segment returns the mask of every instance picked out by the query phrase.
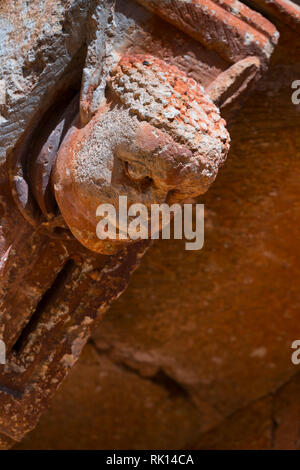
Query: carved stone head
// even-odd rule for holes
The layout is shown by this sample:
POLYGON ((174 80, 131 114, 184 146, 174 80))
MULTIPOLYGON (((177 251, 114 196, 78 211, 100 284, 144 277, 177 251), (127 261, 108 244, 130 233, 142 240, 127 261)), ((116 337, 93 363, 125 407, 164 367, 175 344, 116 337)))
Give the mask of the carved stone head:
POLYGON ((127 196, 129 204, 142 203, 149 208, 153 204, 180 202, 205 192, 216 177, 218 169, 225 159, 229 148, 229 135, 218 109, 197 82, 176 67, 149 55, 124 56, 109 77, 106 94, 106 100, 88 124, 82 128, 73 126, 66 137, 58 155, 54 178, 55 194, 62 214, 75 237, 84 245, 93 251, 109 254, 116 252, 124 243, 129 243, 133 240, 99 240, 96 235, 96 211, 99 204, 110 203, 118 209, 119 195, 127 196))

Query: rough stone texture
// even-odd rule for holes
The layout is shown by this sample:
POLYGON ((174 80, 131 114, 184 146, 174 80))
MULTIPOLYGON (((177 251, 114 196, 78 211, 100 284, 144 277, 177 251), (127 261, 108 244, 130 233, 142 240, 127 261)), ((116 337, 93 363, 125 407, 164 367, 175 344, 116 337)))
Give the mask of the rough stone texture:
MULTIPOLYGON (((169 78, 180 78, 196 90, 202 106, 210 111, 216 111, 209 97, 205 97, 201 86, 209 88, 222 72, 224 82, 228 81, 228 93, 216 85, 215 99, 233 96, 236 105, 248 93, 266 66, 266 62, 278 37, 273 25, 257 14, 253 14, 239 3, 238 21, 233 20, 234 11, 226 6, 217 22, 230 25, 220 39, 226 49, 218 47, 214 34, 209 45, 209 29, 214 23, 214 9, 204 13, 203 31, 205 37, 190 37, 131 0, 117 0, 114 15, 114 0, 51 1, 35 1, 30 10, 27 3, 10 1, 1 10, 3 25, 11 24, 12 31, 5 29, 1 52, 2 75, 1 80, 1 120, 3 157, 1 161, 1 250, 0 271, 2 292, 0 326, 1 333, 7 344, 7 361, 0 374, 0 432, 18 441, 33 427, 65 376, 76 361, 91 332, 93 323, 123 291, 146 249, 147 241, 123 250, 109 258, 88 253, 73 238, 55 204, 51 181, 51 171, 58 149, 77 113, 76 124, 88 128, 89 119, 96 119, 109 92, 105 82, 122 56, 150 55, 169 78), (252 39, 240 34, 249 26, 258 32, 257 45, 245 47, 239 41, 252 39), (248 66, 253 58, 256 67, 242 67, 245 53, 259 55, 262 60, 247 56, 248 66), (16 68, 11 66, 15 53, 17 57, 16 68), (22 93, 14 93, 19 81, 22 93), (59 66, 60 54, 64 57, 63 66, 59 66), (251 16, 250 23, 244 12, 251 16), (79 94, 82 73, 82 86, 79 94)), ((171 127, 170 135, 143 122, 138 126, 136 148, 141 155, 150 156, 156 148, 166 145, 168 152, 160 161, 169 164, 177 154, 184 159, 182 178, 173 186, 180 163, 173 174, 161 164, 162 173, 153 175, 164 187, 162 193, 178 196, 184 181, 190 186, 180 196, 202 193, 207 187, 190 184, 199 166, 201 176, 214 178, 219 163, 223 161, 227 148, 227 133, 220 125, 223 120, 218 119, 206 135, 203 128, 202 139, 208 141, 207 148, 195 151, 194 136, 183 135, 187 149, 181 148, 179 134, 171 127)), ((121 173, 141 185, 142 167, 125 160, 121 173)), ((180 118, 188 117, 187 108, 193 103, 191 90, 185 89, 187 100, 178 99, 176 86, 172 83, 175 103, 180 105, 180 118)), ((127 149, 120 146, 115 152, 124 158, 127 149)), ((218 112, 207 112, 213 122, 218 112)), ((1 434, 1 447, 9 445, 1 434)), ((191 21, 195 27, 202 14, 191 21)), ((166 129, 168 119, 159 122, 166 129)), ((122 102, 123 94, 119 93, 118 101, 122 102)), ((182 19, 189 12, 182 10, 182 19)))
POLYGON ((300 6, 298 0, 247 0, 244 2, 255 8, 257 8, 264 13, 269 15, 275 17, 289 26, 299 33, 300 23, 300 6))
POLYGON ((230 0, 150 0, 136 0, 150 10, 154 12, 208 46, 212 46, 220 52, 222 56, 233 62, 240 60, 250 55, 256 55, 260 57, 263 62, 268 62, 278 38, 278 34, 274 26, 269 24, 260 14, 250 9, 242 3, 238 1, 233 2, 230 0))
POLYGON ((113 298, 117 298, 127 286, 131 274, 138 264, 146 246, 136 246, 133 251, 126 250, 112 257, 94 256, 86 252, 82 252, 82 248, 67 232, 52 233, 47 231, 46 224, 42 224, 36 229, 24 221, 23 217, 11 200, 11 196, 7 186, 7 180, 3 166, 0 171, 1 203, 1 219, 0 242, 1 253, 0 264, 1 293, 0 309, 1 313, 0 324, 1 337, 6 343, 6 364, 0 367, 0 426, 2 432, 16 440, 20 440, 26 432, 33 428, 49 400, 78 357, 90 334, 90 328, 97 316, 101 316, 107 309, 113 298))
POLYGON ((192 184, 192 179, 186 170, 182 179, 182 185, 188 186, 182 191, 191 196, 197 196, 201 187, 201 193, 205 191, 209 183, 200 185, 201 179, 210 182, 214 180, 219 166, 224 162, 229 148, 229 137, 225 126, 225 122, 220 116, 218 108, 214 105, 209 96, 205 95, 203 87, 177 68, 149 55, 139 55, 137 56, 127 56, 122 59, 117 68, 113 73, 113 78, 110 86, 121 102, 132 114, 171 134, 174 140, 186 146, 193 154, 193 161, 189 164, 196 167, 191 170, 191 174, 199 175, 197 183, 192 184))
POLYGON ((242 111, 237 123, 230 128, 233 144, 227 162, 209 193, 199 199, 206 204, 206 240, 204 249, 199 252, 186 252, 181 241, 157 241, 144 259, 140 270, 133 276, 130 287, 96 331, 84 355, 56 396, 51 408, 37 427, 17 448, 164 448, 299 448, 299 367, 291 364, 291 342, 300 337, 299 312, 299 252, 300 227, 299 184, 300 159, 299 108, 291 103, 291 82, 300 77, 299 36, 282 27, 280 44, 268 75, 242 111))
POLYGON ((2 92, 5 96, 5 104, 0 103, 0 162, 4 161, 7 152, 12 149, 26 129, 32 129, 38 120, 41 112, 49 103, 59 88, 58 83, 63 88, 64 84, 69 84, 76 79, 76 74, 70 72, 68 68, 73 60, 77 60, 79 69, 84 59, 82 52, 85 41, 85 27, 87 20, 86 0, 43 0, 36 2, 17 0, 13 2, 1 2, 0 9, 0 28, 1 32, 0 63, 2 92))

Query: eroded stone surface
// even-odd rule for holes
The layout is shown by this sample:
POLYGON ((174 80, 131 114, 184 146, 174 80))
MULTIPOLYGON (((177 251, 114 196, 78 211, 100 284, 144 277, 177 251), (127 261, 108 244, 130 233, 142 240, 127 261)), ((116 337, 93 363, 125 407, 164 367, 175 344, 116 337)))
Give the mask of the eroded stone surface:
MULTIPOLYGON (((167 279, 172 270, 168 270, 168 264, 161 250, 156 255, 158 260, 159 270, 164 269, 165 276, 161 279, 158 273, 145 283, 142 292, 136 297, 136 301, 133 307, 136 311, 135 321, 140 320, 139 328, 134 322, 125 324, 129 317, 124 315, 120 318, 112 316, 113 334, 109 323, 104 324, 103 333, 95 335, 97 354, 105 356, 108 374, 116 372, 115 364, 119 362, 122 372, 129 369, 134 376, 127 389, 129 396, 136 390, 135 385, 140 386, 142 400, 134 410, 132 429, 137 429, 140 435, 138 444, 142 447, 146 441, 156 443, 157 427, 162 421, 159 417, 164 413, 159 406, 162 400, 168 410, 161 432, 163 436, 167 436, 164 442, 166 448, 172 441, 180 447, 192 437, 196 438, 196 426, 200 434, 217 425, 220 421, 234 410, 237 405, 248 404, 251 399, 274 383, 278 384, 291 374, 289 370, 281 369, 283 378, 273 373, 272 361, 269 361, 268 351, 260 342, 260 337, 255 336, 255 340, 251 345, 251 350, 246 347, 240 349, 243 360, 249 352, 250 361, 246 365, 259 363, 258 359, 267 357, 271 372, 267 377, 266 382, 252 380, 245 395, 240 392, 232 397, 232 387, 239 387, 238 377, 246 377, 240 371, 239 367, 229 369, 227 366, 231 359, 230 354, 224 358, 216 354, 210 356, 210 345, 207 340, 206 323, 202 321, 200 330, 197 315, 199 306, 212 301, 210 294, 218 292, 218 286, 214 284, 214 280, 219 281, 219 290, 228 292, 228 296, 221 297, 216 304, 217 308, 233 303, 236 284, 230 276, 233 264, 239 268, 237 272, 247 281, 248 277, 247 266, 231 258, 232 263, 228 265, 224 262, 219 264, 212 249, 204 260, 204 266, 201 270, 201 276, 197 277, 199 265, 192 262, 187 266, 176 244, 174 249, 179 253, 173 265, 173 270, 177 270, 179 285, 174 275, 171 284, 167 279), (144 440, 143 433, 139 432, 142 427, 140 417, 144 410, 144 397, 149 393, 159 397, 150 404, 151 411, 157 408, 157 419, 152 421, 149 431, 144 440), (162 305, 167 307, 168 320, 163 316, 157 315, 157 307, 147 311, 146 307, 151 297, 155 278, 162 288, 156 295, 164 297, 162 305), (181 286, 185 286, 188 296, 197 302, 197 309, 190 307, 187 313, 184 308, 184 300, 179 293, 181 286), (184 426, 178 429, 178 414, 183 417, 184 426), (202 357, 199 352, 199 344, 208 344, 208 349, 201 348, 202 357), (218 273, 223 272, 228 283, 222 284, 223 276, 218 277, 218 273), (208 373, 205 365, 202 361, 208 358, 212 359, 207 361, 210 368, 208 373), (181 397, 178 401, 169 399, 169 394, 181 397), (144 304, 142 315, 138 307, 140 302, 144 304), (128 329, 125 336, 121 328, 127 325, 128 329), (147 383, 141 382, 140 376, 146 377, 147 383), (212 383, 220 384, 220 387, 212 387, 212 383), (224 363, 224 374, 219 370, 224 363), (186 282, 192 279, 196 284, 186 282), (170 424, 175 423, 174 429, 170 424), (164 290, 164 281, 167 290, 164 290), (178 304, 173 303, 175 298, 178 304), (205 290, 207 283, 209 288, 205 290), (189 284, 195 287, 190 288, 189 284)), ((51 300, 44 305, 38 321, 29 332, 20 348, 21 354, 13 351, 4 375, 3 381, 17 386, 12 391, 14 395, 15 401, 3 399, 1 403, 1 413, 2 427, 7 426, 6 433, 17 439, 34 426, 40 414, 53 394, 59 383, 76 361, 82 348, 90 333, 91 324, 97 315, 97 308, 100 314, 104 313, 112 299, 118 296, 125 287, 132 271, 136 266, 144 251, 129 255, 129 263, 126 263, 127 275, 122 268, 122 260, 117 257, 106 263, 103 272, 100 266, 94 266, 89 258, 82 264, 74 254, 65 251, 65 255, 75 257, 75 263, 65 272, 66 278, 52 294, 51 300), (45 353, 45 347, 53 347, 51 355, 45 353), (61 350, 56 348, 58 341, 60 341, 61 350), (28 380, 29 375, 34 372, 32 380, 28 380), (108 285, 103 281, 108 279, 108 285)), ((44 28, 39 24, 33 35, 34 39, 32 46, 37 49, 42 49, 37 61, 35 55, 28 54, 32 67, 28 67, 29 81, 34 86, 24 91, 28 94, 28 100, 23 101, 24 95, 19 102, 9 102, 9 109, 5 107, 9 101, 10 84, 1 82, 1 122, 6 125, 8 140, 3 142, 5 151, 10 151, 26 127, 31 128, 34 124, 34 118, 38 116, 51 100, 57 86, 57 79, 61 86, 72 83, 74 78, 64 79, 68 66, 78 53, 81 58, 80 64, 75 74, 77 78, 83 64, 82 58, 79 52, 81 48, 81 38, 85 37, 85 33, 79 28, 86 27, 85 21, 87 9, 82 7, 87 5, 77 1, 73 2, 54 3, 44 2, 45 12, 51 16, 57 6, 61 5, 58 24, 54 21, 51 25, 51 34, 46 33, 47 39, 44 38, 44 28), (58 56, 49 56, 49 43, 56 44, 56 31, 58 35, 58 43, 62 48, 57 50, 58 56), (10 126, 12 122, 7 118, 10 112, 14 113, 13 119, 19 120, 20 130, 15 133, 14 120, 11 132, 10 126), (60 59, 60 54, 65 54, 67 61, 61 68, 56 64, 60 59), (70 8, 71 20, 62 7, 70 8), (77 31, 80 38, 79 43, 73 35, 77 31), (69 28, 69 18, 74 28, 69 28), (63 35, 63 46, 59 41, 63 35), (47 65, 52 62, 53 70, 47 65), (45 90, 45 96, 41 97, 45 90), (27 106, 26 115, 24 110, 27 106), (35 113, 31 112, 34 107, 35 113)), ((203 81, 208 85, 217 75, 219 70, 226 70, 226 61, 234 62, 250 52, 261 57, 265 64, 277 39, 276 32, 267 21, 257 20, 261 26, 254 28, 258 44, 248 35, 243 36, 244 29, 251 26, 252 31, 254 18, 259 18, 256 14, 252 16, 250 23, 241 18, 244 14, 240 9, 238 13, 239 21, 230 28, 225 27, 221 36, 226 44, 226 48, 212 40, 212 46, 221 53, 224 60, 217 59, 217 54, 204 54, 197 48, 197 53, 201 56, 204 64, 203 81), (240 37, 246 42, 240 44, 231 36, 238 32, 240 37)), ((197 154, 197 149, 193 148, 193 139, 187 134, 180 137, 174 122, 176 118, 176 103, 181 116, 188 118, 189 101, 176 97, 176 86, 172 85, 175 93, 170 98, 175 100, 174 111, 169 108, 168 115, 164 117, 156 124, 162 127, 163 131, 152 126, 149 122, 142 125, 137 117, 135 117, 134 132, 137 128, 136 150, 140 151, 146 148, 150 155, 158 140, 167 144, 182 156, 184 152, 180 145, 185 145, 187 161, 195 152, 195 158, 199 158, 201 165, 208 165, 210 174, 204 176, 214 177, 215 167, 209 162, 201 161, 202 155, 197 154), (152 138, 146 141, 142 136, 148 132, 148 136, 152 133, 152 138), (164 132, 167 127, 170 134, 164 132), (138 132, 141 128, 144 132, 138 132)), ((112 41, 107 44, 91 34, 92 47, 90 47, 84 73, 84 84, 82 90, 82 112, 83 118, 88 118, 92 115, 104 94, 104 89, 102 79, 102 70, 100 75, 94 72, 99 63, 94 56, 98 48, 103 46, 104 52, 98 56, 105 58, 104 76, 108 76, 114 63, 120 59, 121 46, 117 52, 111 50, 112 41), (95 101, 89 95, 89 84, 95 93, 95 101)), ((168 63, 178 63, 181 71, 190 60, 180 56, 176 51, 181 50, 182 56, 184 48, 173 49, 170 44, 160 47, 158 39, 151 41, 151 32, 147 31, 148 41, 145 46, 149 53, 155 42, 155 50, 159 56, 164 56, 168 63)), ((13 253, 7 237, 3 239, 1 234, 1 261, 14 278, 13 253)), ((37 305, 43 289, 37 290, 29 283, 26 289, 26 314, 29 318, 32 311, 37 305)), ((232 213, 224 212, 224 221, 227 216, 237 219, 239 214, 235 209, 234 203, 230 200, 232 196, 231 190, 236 187, 237 191, 241 191, 240 185, 234 186, 235 178, 229 180, 230 191, 221 193, 232 209, 232 213)), ((128 177, 139 182, 145 174, 144 168, 136 162, 127 166, 128 177)), ((133 23, 126 32, 118 33, 119 46, 124 44, 120 38, 125 36, 129 48, 133 48, 132 44, 129 39, 129 31, 142 29, 139 23, 139 28, 133 23)), ((233 233, 239 239, 240 233, 233 224, 221 236, 233 243, 233 233)), ((166 178, 166 168, 163 166, 160 182, 166 194, 173 181, 166 178)), ((194 58, 194 70, 188 70, 189 75, 194 75, 202 82, 200 61, 197 65, 196 52, 194 58)), ((127 447, 126 438, 128 434, 127 429, 123 427, 122 436, 116 440, 116 445, 127 447)), ((29 236, 23 241, 26 246, 30 245, 33 229, 29 229, 24 223, 25 231, 19 230, 20 237, 28 228, 29 236)), ((247 296, 256 298, 258 291, 246 290, 245 296, 241 295, 241 305, 247 296)), ((129 104, 123 103, 127 109, 124 115, 130 116, 128 111, 136 105, 132 99, 129 104)), ((111 397, 111 385, 115 382, 108 380, 105 396, 111 397)), ((251 170, 246 166, 245 172, 247 184, 251 183, 251 170)), ((235 324, 235 315, 224 318, 224 323, 235 324)), ((209 32, 209 24, 217 24, 220 18, 216 22, 204 21, 205 33, 209 32)), ((177 45, 188 40, 179 32, 177 39, 177 45)), ((165 67, 170 72, 165 76, 166 80, 174 78, 173 69, 165 67)), ((27 267, 24 271, 26 279, 30 281, 29 273, 31 264, 27 263, 27 267)), ((114 27, 114 19, 108 15, 104 21, 114 27)), ((219 226, 213 219, 209 221, 219 235, 219 226)), ((270 206, 261 208, 265 219, 270 210, 270 206)), ((226 19, 226 9, 231 6, 226 2, 226 8, 222 6, 222 17, 226 19)), ((34 232, 32 240, 37 240, 40 249, 43 236, 35 238, 34 232)), ((248 375, 252 378, 257 370, 253 365, 248 375)), ((118 149, 121 160, 128 149, 118 149)), ((117 383, 124 381, 128 374, 122 373, 120 379, 117 383)), ((236 255, 243 253, 243 246, 239 245, 236 255)), ((5 50, 5 57, 10 61, 10 51, 5 50)), ((120 102, 124 94, 115 91, 120 102)), ((219 325, 219 330, 227 333, 231 329, 223 328, 219 325)), ((105 440, 100 444, 96 435, 95 445, 105 445, 105 440)), ((108 431, 105 436, 110 437, 109 426, 112 420, 108 419, 108 431)), ((274 260, 274 252, 270 255, 266 254, 267 259, 274 260)), ((9 338, 12 344, 15 339, 14 334, 10 334, 9 338)), ((190 88, 183 91, 191 98, 190 88)), ((216 166, 218 166, 221 153, 217 154, 216 166)), ((103 37, 109 38, 109 31, 105 30, 103 37)), ((28 14, 19 28, 24 28, 28 14)), ((27 51, 25 47, 25 54, 21 61, 27 60, 27 51)), ((96 14, 93 18, 97 22, 101 15, 96 14)), ((223 338, 219 332, 218 338, 222 345, 223 338)), ((265 190, 265 184, 259 187, 260 192, 265 190)), ((260 159, 254 159, 259 169, 260 159)), ((98 388, 95 403, 99 403, 98 388)), ((158 68, 163 68, 162 63, 157 61, 158 68)), ((223 208, 219 208, 221 220, 223 213, 223 208)), ((255 263, 254 272, 261 266, 255 263)), ((101 403, 104 403, 104 414, 106 409, 106 402, 101 400, 100 396, 101 403)), ((91 2, 91 9, 95 6, 98 2, 91 2)), ((125 18, 122 24, 131 24, 125 18)), ((138 434, 132 433, 132 442, 138 434)), ((188 84, 195 86, 194 82, 187 80, 188 84)), ((271 238, 272 233, 269 227, 267 231, 271 238)), ((8 445, 3 439, 0 445, 8 445)), ((189 2, 180 1, 179 6, 189 2)), ((33 281, 38 284, 39 280, 34 277, 33 281)), ((243 158, 249 149, 244 149, 243 158)), ((46 253, 46 258, 51 257, 51 253, 46 253)), ((90 415, 95 412, 87 408, 90 415)), ((201 39, 207 45, 208 35, 205 40, 201 39)), ((141 23, 147 17, 143 14, 141 23)), ((25 74, 19 74, 20 81, 25 74)), ((199 119, 200 125, 206 119, 199 119)), ((275 258, 281 258, 276 251, 275 258)), ((213 319, 209 314, 207 322, 213 319)), ((176 75, 183 77, 177 70, 176 75)), ((292 176, 288 181, 293 184, 292 176)), ((115 411, 115 402, 111 408, 115 411)), ((228 348, 229 353, 235 349, 228 348)), ((99 423, 96 419, 95 429, 99 423)), ((151 262, 148 269, 151 273, 151 262)), ((14 226, 13 233, 18 230, 14 226)), ((231 313, 236 314, 233 307, 231 313)), ((113 316, 119 311, 115 309, 113 316)), ((116 402, 120 402, 118 394, 116 402)), ((142 66, 148 67, 143 61, 142 66)), ((274 132, 273 140, 277 139, 274 132)), ((212 3, 218 5, 221 1, 212 3)), ((97 33, 97 27, 92 31, 97 33)), ((22 35, 22 45, 25 40, 22 35)), ((255 279, 260 279, 257 273, 255 279)), ((43 276, 43 282, 48 280, 43 276)), ((173 24, 178 25, 177 19, 173 24)), ((160 176, 155 174, 158 181, 160 176)), ((21 242, 17 247, 22 248, 21 242)), ((199 125, 195 119, 195 126, 199 125)), ((5 14, 10 14, 8 9, 5 14)), ((150 418, 151 412, 146 417, 150 418)), ((2 397, 6 394, 2 391, 2 397)), ((138 60, 134 59, 136 65, 138 60)), ((120 74, 116 76, 121 79, 120 74)), ((117 386, 116 391, 121 387, 117 386)), ((198 39, 197 35, 192 35, 198 39)), ((205 316, 200 320, 205 320, 205 316)), ((122 416, 126 416, 126 411, 122 416)), ((278 273, 280 278, 280 269, 278 273)), ((17 275, 21 274, 20 270, 17 275)))
POLYGON ((270 72, 241 114, 239 120, 231 130, 233 145, 228 161, 211 190, 198 201, 206 203, 206 242, 202 252, 186 253, 183 241, 157 241, 133 279, 128 291, 111 310, 109 315, 93 336, 100 363, 94 368, 85 390, 81 393, 86 358, 82 360, 81 371, 74 369, 73 376, 57 396, 55 404, 35 431, 23 442, 23 448, 67 447, 90 448, 108 448, 112 442, 118 448, 128 448, 136 441, 140 447, 152 448, 159 434, 161 443, 190 448, 299 448, 299 376, 298 367, 291 363, 291 342, 300 337, 299 320, 299 167, 299 109, 292 104, 290 83, 297 78, 300 69, 297 40, 291 32, 283 31, 282 42, 270 72), (184 401, 177 410, 184 422, 188 421, 191 427, 184 427, 184 436, 178 437, 180 430, 175 417, 163 400, 153 408, 158 419, 148 420, 148 402, 153 403, 156 395, 150 386, 161 370, 184 391, 186 399, 194 406, 190 409, 184 401), (113 384, 123 382, 129 391, 129 383, 140 384, 121 400, 111 397, 113 384), (63 415, 65 397, 72 395, 72 404, 68 415, 63 415), (119 370, 108 370, 107 361, 121 368, 126 378, 119 379, 119 370), (107 419, 103 433, 101 416, 118 416, 113 423, 107 419), (91 427, 83 431, 82 423, 92 418, 91 427), (94 397, 90 407, 86 402, 90 390, 94 397), (98 373, 99 381, 105 373, 105 381, 95 385, 94 380, 98 373), (286 44, 295 44, 287 56, 285 51, 286 44), (193 427, 195 412, 202 414, 197 417, 197 430, 193 427), (58 427, 64 429, 58 442, 56 438, 58 427), (142 393, 143 383, 148 379, 149 388, 142 393), (78 427, 73 426, 75 414, 78 427))
MULTIPOLYGON (((124 57, 113 73, 113 78, 110 85, 120 101, 133 114, 157 127, 170 133, 172 137, 192 151, 194 163, 203 167, 202 174, 210 182, 215 178, 218 167, 223 163, 229 148, 229 137, 225 126, 225 122, 221 117, 218 109, 204 92, 204 88, 194 80, 188 77, 176 67, 170 65, 152 56, 142 55, 124 57)), ((192 185, 187 174, 186 175, 186 186, 192 185)), ((197 195, 197 191, 193 194, 193 188, 189 188, 192 195, 197 195)), ((198 191, 203 191, 198 184, 198 191)))
POLYGON ((12 149, 25 130, 35 126, 43 109, 47 106, 57 90, 59 82, 63 88, 63 84, 72 83, 77 76, 67 73, 69 65, 76 55, 81 63, 80 52, 85 40, 85 31, 88 11, 87 4, 84 0, 46 0, 30 2, 21 0, 1 2, 0 11, 0 25, 1 32, 0 63, 2 86, 5 90, 5 103, 0 103, 0 162, 4 161, 8 152, 12 149))
POLYGON ((197 0, 193 1, 187 0, 136 0, 150 10, 156 13, 171 23, 177 26, 206 45, 213 44, 215 49, 219 51, 223 56, 234 62, 242 59, 250 55, 256 55, 260 57, 264 63, 268 62, 272 53, 274 46, 278 40, 278 33, 273 25, 270 23, 258 13, 250 9, 242 3, 238 1, 226 0, 197 0))

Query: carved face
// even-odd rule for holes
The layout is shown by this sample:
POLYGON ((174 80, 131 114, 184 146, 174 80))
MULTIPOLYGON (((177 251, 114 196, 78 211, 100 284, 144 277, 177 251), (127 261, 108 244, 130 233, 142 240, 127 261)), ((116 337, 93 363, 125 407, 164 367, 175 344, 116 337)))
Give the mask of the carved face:
POLYGON ((55 191, 58 204, 65 219, 76 238, 91 250, 103 253, 112 253, 118 250, 121 244, 130 243, 130 239, 119 241, 101 241, 96 236, 96 211, 99 204, 110 203, 118 210, 119 195, 127 196, 129 205, 142 202, 148 209, 153 204, 181 202, 185 199, 204 193, 215 178, 219 167, 225 159, 229 146, 229 136, 218 110, 199 85, 178 69, 150 56, 125 56, 113 72, 108 82, 107 102, 84 128, 80 129, 73 127, 64 140, 57 159, 55 175, 55 191))

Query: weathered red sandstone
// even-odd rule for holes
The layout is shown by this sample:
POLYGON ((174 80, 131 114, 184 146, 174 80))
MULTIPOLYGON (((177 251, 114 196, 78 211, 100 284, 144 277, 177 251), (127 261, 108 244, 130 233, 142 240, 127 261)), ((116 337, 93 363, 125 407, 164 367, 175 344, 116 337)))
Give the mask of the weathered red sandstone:
MULTIPOLYGON (((0 235, 0 332, 7 346, 7 363, 0 371, 0 416, 1 446, 6 449, 34 428, 91 336, 83 357, 54 399, 52 409, 41 421, 37 433, 24 439, 24 447, 165 448, 242 448, 297 447, 296 424, 299 412, 292 399, 286 403, 287 389, 296 395, 297 379, 289 358, 289 344, 297 334, 296 310, 299 290, 290 285, 290 279, 297 280, 296 229, 299 220, 296 185, 298 144, 297 109, 283 91, 299 73, 298 7, 274 0, 275 23, 239 1, 224 0, 186 1, 126 0, 81 0, 32 2, 30 9, 20 0, 11 9, 10 0, 0 6, 4 38, 0 51, 1 230, 0 235), (232 142, 231 158, 204 199, 207 207, 207 247, 199 253, 187 254, 178 242, 159 243, 150 249, 129 290, 95 330, 96 323, 124 290, 150 243, 105 243, 96 239, 94 213, 101 202, 114 202, 120 193, 128 195, 131 202, 179 202, 205 193, 224 163, 230 145, 224 117, 230 127, 232 142), (80 440, 71 438, 78 429, 86 428, 80 440), (259 89, 247 105, 242 108, 255 86, 259 89), (289 425, 289 413, 294 414, 294 421, 289 425)), ((274 11, 267 2, 252 0, 262 12, 274 11)))

